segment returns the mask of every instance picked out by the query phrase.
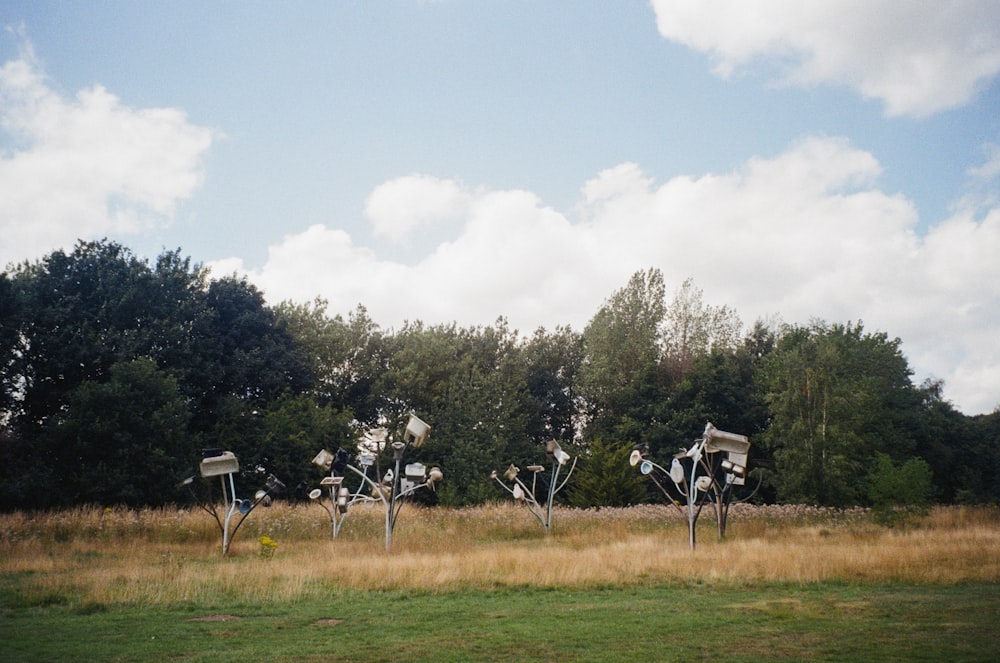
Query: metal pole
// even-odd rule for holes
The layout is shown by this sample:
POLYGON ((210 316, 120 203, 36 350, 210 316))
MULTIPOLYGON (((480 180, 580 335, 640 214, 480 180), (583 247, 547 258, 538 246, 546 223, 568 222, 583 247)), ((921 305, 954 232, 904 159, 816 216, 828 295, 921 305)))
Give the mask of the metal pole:
POLYGON ((547 510, 544 526, 546 533, 550 530, 552 507, 559 474, 560 466, 557 460, 553 460, 553 474, 548 493, 547 502, 547 510))
POLYGON ((231 518, 236 508, 235 489, 232 472, 228 476, 230 484, 230 493, 231 499, 226 494, 225 477, 221 478, 226 508, 226 514, 224 519, 223 538, 223 552, 224 557, 228 553, 229 541, 229 527, 231 518))
MULTIPOLYGON (((339 529, 337 522, 337 511, 336 498, 334 494, 335 487, 331 486, 329 490, 331 505, 330 517, 331 523, 331 538, 336 540, 339 529)), ((331 470, 331 477, 333 474, 331 470)))
POLYGON ((395 504, 397 492, 396 486, 400 479, 399 475, 402 453, 397 453, 395 464, 395 471, 392 482, 390 500, 386 514, 386 552, 390 551, 395 520, 395 504))
POLYGON ((692 459, 691 479, 688 488, 688 510, 689 532, 689 542, 691 550, 695 549, 696 542, 695 525, 696 520, 695 507, 695 502, 697 494, 696 477, 698 467, 701 457, 704 439, 698 445, 692 459))

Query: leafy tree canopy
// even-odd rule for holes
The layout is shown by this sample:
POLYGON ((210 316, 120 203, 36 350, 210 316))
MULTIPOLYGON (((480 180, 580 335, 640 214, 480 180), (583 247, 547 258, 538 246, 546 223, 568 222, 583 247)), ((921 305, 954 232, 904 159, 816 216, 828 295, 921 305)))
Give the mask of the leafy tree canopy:
MULTIPOLYGON (((851 323, 780 327, 757 322, 743 339, 736 311, 707 304, 691 279, 683 281, 669 302, 662 272, 653 268, 636 273, 604 302, 581 333, 564 326, 523 336, 501 317, 492 325, 468 328, 411 321, 395 332, 382 330, 362 305, 345 315, 329 313, 325 300, 269 307, 256 287, 236 275, 215 279, 175 251, 164 252, 151 266, 114 241, 86 242, 0 275, 0 508, 35 508, 79 502, 153 504, 183 499, 172 483, 196 470, 203 448, 222 446, 241 458, 240 490, 255 490, 269 472, 286 481, 292 498, 318 478, 310 460, 320 448, 353 450, 362 430, 385 426, 399 435, 411 411, 432 426, 428 443, 408 452, 407 461, 442 467, 446 479, 436 492, 420 499, 459 506, 497 498, 489 471, 544 463, 544 442, 554 439, 581 461, 565 493, 579 505, 632 504, 650 492, 626 461, 631 445, 640 443, 660 464, 702 432, 705 422, 751 437, 751 466, 766 472, 765 498, 833 505, 870 504, 899 493, 898 476, 931 477, 931 498, 949 501, 1000 500, 1000 414, 967 418, 942 399, 940 382, 915 388, 898 340, 851 323)), ((379 464, 391 463, 391 453, 383 448, 379 464)))

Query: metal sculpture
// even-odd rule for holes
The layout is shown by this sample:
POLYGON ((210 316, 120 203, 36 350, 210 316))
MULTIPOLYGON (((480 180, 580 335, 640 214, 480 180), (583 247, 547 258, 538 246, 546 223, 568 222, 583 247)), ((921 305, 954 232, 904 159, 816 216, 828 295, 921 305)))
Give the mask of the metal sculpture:
POLYGON ((546 443, 546 454, 551 463, 551 473, 549 478, 539 477, 546 469, 541 465, 531 465, 526 468, 531 474, 530 486, 519 477, 520 469, 512 463, 503 475, 510 485, 501 480, 495 470, 491 472, 490 478, 496 481, 518 502, 523 503, 542 525, 546 532, 550 531, 552 520, 552 510, 555 495, 566 485, 575 467, 577 459, 573 458, 567 474, 560 484, 559 479, 560 470, 570 461, 570 455, 561 448, 557 441, 551 440, 546 443), (539 497, 544 497, 545 501, 543 505, 539 497))
POLYGON ((239 460, 233 452, 220 449, 206 449, 199 467, 202 478, 220 477, 223 501, 223 513, 221 517, 209 491, 209 500, 204 500, 195 494, 192 487, 195 477, 191 476, 182 481, 179 486, 188 488, 201 508, 212 516, 218 525, 222 536, 222 556, 227 555, 234 537, 242 524, 254 509, 259 505, 270 506, 272 499, 272 494, 284 489, 285 485, 272 474, 268 474, 265 484, 265 489, 256 491, 253 499, 239 499, 236 494, 234 475, 239 472, 239 460), (232 519, 238 511, 241 515, 239 521, 230 529, 232 519))
MULTIPOLYGON (((688 518, 690 548, 694 550, 696 543, 696 522, 705 504, 711 504, 714 508, 720 539, 725 537, 729 507, 733 500, 734 487, 745 485, 748 455, 750 444, 747 436, 718 430, 710 421, 706 426, 703 435, 688 448, 674 455, 669 470, 644 457, 643 452, 638 449, 632 451, 629 460, 630 465, 637 466, 642 474, 648 476, 667 497, 670 503, 688 518), (659 472, 670 481, 661 481, 653 472, 659 472)), ((747 497, 737 501, 746 501, 747 497)))
POLYGON ((358 503, 371 504, 381 502, 385 510, 385 540, 386 552, 391 549, 393 531, 404 500, 422 487, 433 491, 443 479, 443 472, 436 466, 429 470, 421 463, 401 464, 407 447, 419 448, 429 436, 430 427, 415 415, 410 415, 401 440, 390 441, 387 429, 374 429, 365 434, 366 445, 376 448, 374 452, 366 450, 358 454, 357 460, 361 468, 351 464, 352 457, 340 448, 334 455, 324 449, 311 461, 331 473, 320 482, 321 488, 314 488, 308 495, 327 512, 331 526, 331 538, 336 539, 351 506, 358 503), (377 462, 378 455, 387 443, 392 448, 395 469, 389 468, 379 481, 368 475, 370 468, 376 466, 376 478, 378 473, 377 462), (348 471, 361 478, 357 488, 353 493, 344 485, 348 471), (327 492, 330 506, 323 503, 324 488, 327 492))

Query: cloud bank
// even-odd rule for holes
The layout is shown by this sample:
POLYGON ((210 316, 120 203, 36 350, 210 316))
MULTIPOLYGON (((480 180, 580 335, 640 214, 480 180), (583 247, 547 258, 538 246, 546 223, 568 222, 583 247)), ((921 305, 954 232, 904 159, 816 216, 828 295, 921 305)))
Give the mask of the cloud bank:
POLYGON ((852 87, 866 97, 882 101, 887 116, 924 116, 963 105, 971 99, 981 85, 1000 72, 1000 4, 992 0, 840 0, 833 2, 803 2, 796 0, 653 0, 658 29, 664 37, 711 55, 717 75, 728 76, 754 61, 765 60, 781 68, 780 81, 794 85, 833 84, 852 87))
MULTIPOLYGON (((393 328, 408 320, 490 325, 501 314, 523 333, 568 324, 581 330, 605 299, 638 269, 660 267, 669 285, 693 277, 710 302, 732 306, 747 322, 776 315, 790 322, 863 320, 870 331, 880 330, 899 337, 918 379, 932 377, 946 380, 946 396, 968 413, 988 412, 1000 403, 1000 349, 994 337, 1000 320, 1000 208, 966 203, 923 236, 916 234, 917 212, 908 199, 878 190, 880 167, 875 157, 841 138, 809 137, 768 158, 752 158, 734 172, 674 178, 659 184, 631 162, 607 169, 582 185, 580 203, 569 213, 555 211, 529 191, 472 189, 422 174, 376 187, 366 204, 374 226, 389 218, 401 229, 442 222, 447 215, 426 213, 427 208, 465 211, 452 236, 411 264, 382 260, 371 249, 356 245, 345 231, 317 224, 271 247, 265 267, 248 273, 274 303, 285 299, 305 301, 319 295, 329 299, 331 311, 346 312, 363 303, 377 323, 393 328)), ((217 265, 217 272, 246 271, 238 258, 217 265)))
MULTIPOLYGON (((272 302, 327 297, 332 312, 347 312, 362 303, 385 328, 419 319, 429 323, 490 324, 503 315, 523 333, 568 324, 581 330, 605 299, 639 269, 659 267, 670 285, 692 276, 711 304, 732 306, 746 321, 777 315, 790 322, 864 320, 867 328, 899 337, 917 378, 944 378, 946 396, 968 414, 988 412, 1000 404, 1000 223, 996 184, 1000 171, 997 147, 988 147, 982 164, 968 172, 972 192, 957 201, 950 216, 917 233, 918 213, 910 199, 880 190, 881 167, 876 156, 839 137, 811 135, 774 154, 749 158, 732 172, 692 174, 659 181, 634 162, 614 165, 581 183, 579 200, 572 209, 556 210, 529 190, 498 190, 415 172, 375 186, 363 203, 373 237, 396 246, 427 236, 406 263, 388 260, 332 222, 294 231, 270 247, 264 267, 250 270, 238 256, 212 263, 215 274, 247 273, 272 302)), ((8 139, 0 156, 0 262, 35 258, 84 238, 134 234, 169 222, 177 206, 203 183, 201 159, 215 139, 211 131, 191 124, 180 109, 133 109, 99 85, 67 98, 52 89, 27 46, 21 57, 0 67, 0 128, 8 139)), ((683 39, 714 55, 723 74, 758 56, 791 54, 790 82, 843 81, 885 101, 888 113, 924 114, 962 102, 992 67, 997 21, 979 20, 980 32, 970 31, 968 17, 986 10, 978 3, 932 3, 956 17, 934 25, 942 32, 933 58, 965 64, 949 74, 966 82, 944 81, 931 62, 914 79, 898 78, 905 95, 880 87, 878 69, 893 70, 888 60, 925 62, 921 45, 932 37, 901 37, 880 54, 866 30, 854 43, 841 37, 834 10, 778 3, 763 4, 766 25, 747 24, 745 36, 723 19, 707 27, 695 5, 656 2, 660 26, 686 26, 683 39), (939 98, 921 93, 924 75, 944 92, 939 98), (959 37, 969 40, 965 52, 957 47, 959 37), (789 35, 802 33, 810 39, 796 42, 789 35)), ((890 17, 872 21, 874 33, 908 20, 895 3, 871 3, 890 17)))
POLYGON ((170 222, 177 203, 189 197, 203 182, 200 160, 213 141, 212 131, 190 124, 182 111, 170 108, 132 109, 99 85, 79 92, 71 99, 64 98, 50 88, 29 46, 25 44, 20 58, 6 62, 0 70, 0 128, 8 137, 8 147, 0 153, 0 263, 38 258, 58 248, 70 248, 78 238, 99 237, 110 234, 136 234, 170 222))

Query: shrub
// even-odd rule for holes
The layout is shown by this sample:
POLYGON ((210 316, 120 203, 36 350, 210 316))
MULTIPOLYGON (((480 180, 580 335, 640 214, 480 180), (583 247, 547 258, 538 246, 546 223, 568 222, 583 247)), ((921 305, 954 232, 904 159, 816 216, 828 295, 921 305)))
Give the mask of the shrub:
POLYGON ((877 521, 890 525, 901 524, 913 516, 928 514, 932 488, 932 472, 927 462, 920 458, 911 458, 898 467, 887 455, 880 453, 876 457, 874 469, 870 477, 869 495, 877 521))

